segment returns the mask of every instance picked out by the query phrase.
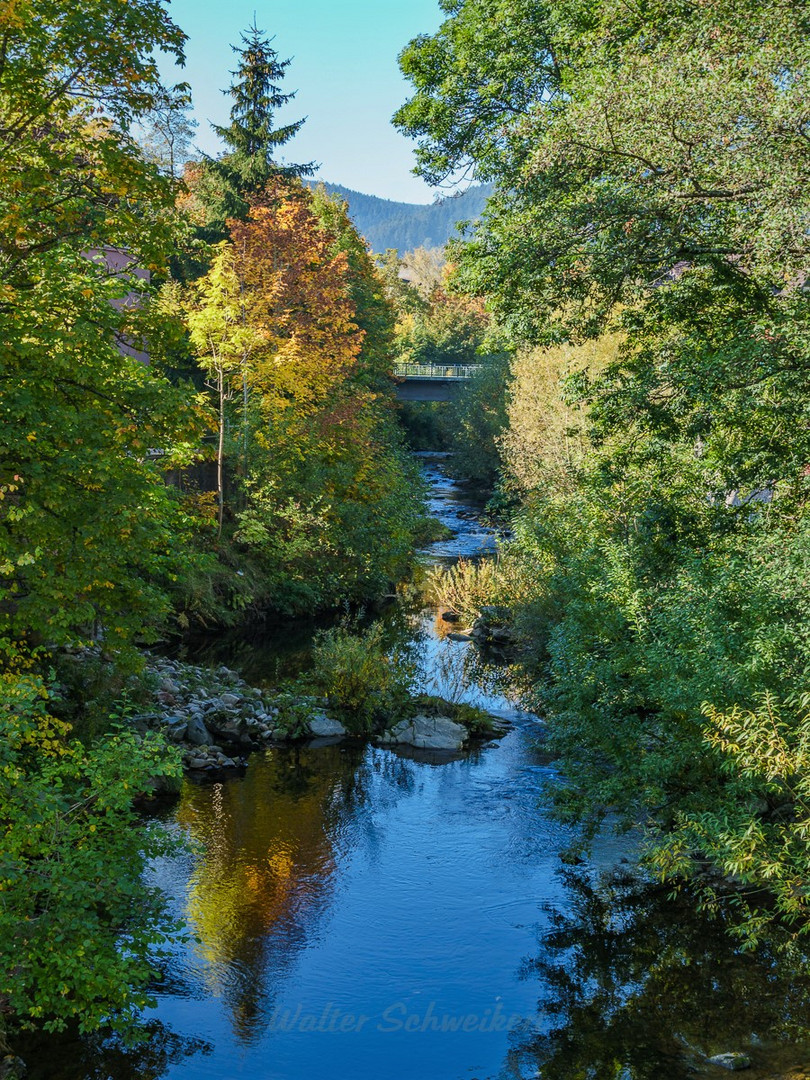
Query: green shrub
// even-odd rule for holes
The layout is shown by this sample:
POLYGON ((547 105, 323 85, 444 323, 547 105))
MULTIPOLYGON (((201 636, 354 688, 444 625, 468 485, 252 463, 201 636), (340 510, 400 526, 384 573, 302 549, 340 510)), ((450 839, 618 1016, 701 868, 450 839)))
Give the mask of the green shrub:
POLYGON ((140 738, 126 729, 107 734, 88 747, 69 737, 70 726, 50 715, 48 689, 34 676, 6 674, 0 677, 0 864, 0 1000, 5 1023, 12 1028, 39 1026, 53 1032, 75 1023, 81 1033, 104 1027, 129 1032, 141 1009, 155 1004, 149 989, 161 946, 176 926, 168 917, 160 891, 145 884, 142 875, 149 860, 174 848, 161 826, 143 827, 133 808, 133 796, 150 789, 154 777, 180 775, 179 753, 153 733, 140 738))
POLYGON ((344 623, 337 627, 317 634, 313 651, 313 682, 325 694, 330 707, 353 734, 369 733, 379 721, 388 725, 406 709, 416 679, 416 665, 408 651, 401 648, 386 648, 382 624, 376 624, 367 630, 359 631, 344 623))
POLYGON ((285 733, 288 738, 297 739, 307 737, 309 733, 309 725, 316 712, 316 703, 311 695, 307 693, 307 687, 300 681, 296 680, 286 685, 285 689, 274 697, 274 706, 278 709, 277 726, 285 733))
MULTIPOLYGON (((810 873, 810 849, 807 841, 810 818, 810 718, 807 714, 808 695, 802 694, 786 703, 765 692, 752 710, 735 706, 724 712, 707 703, 702 709, 706 720, 705 741, 718 755, 728 789, 721 805, 680 816, 677 829, 665 837, 653 852, 652 863, 659 875, 670 880, 690 876, 694 856, 709 857, 726 878, 743 887, 732 900, 743 915, 744 935, 751 945, 770 922, 774 903, 785 924, 797 928, 806 935, 810 930, 810 901, 807 884, 810 873), (768 896, 763 894, 761 884, 767 883, 768 896)), ((716 882, 704 880, 699 883, 704 902, 713 907, 717 900, 716 882)))
POLYGON ((429 600, 453 610, 471 621, 480 616, 482 608, 496 604, 503 593, 503 586, 500 563, 496 560, 471 561, 462 559, 450 567, 436 567, 429 572, 425 585, 425 594, 429 600))

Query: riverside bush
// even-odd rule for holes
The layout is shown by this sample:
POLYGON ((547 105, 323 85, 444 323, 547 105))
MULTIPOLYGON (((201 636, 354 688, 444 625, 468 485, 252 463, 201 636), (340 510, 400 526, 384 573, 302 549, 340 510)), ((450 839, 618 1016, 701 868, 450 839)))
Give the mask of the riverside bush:
POLYGON ((480 616, 482 607, 496 603, 500 592, 500 568, 496 560, 473 561, 460 559, 455 565, 447 567, 437 566, 430 571, 425 583, 425 594, 430 600, 454 611, 471 621, 480 616))
MULTIPOLYGON (((808 174, 808 143, 783 136, 806 122, 807 28, 792 5, 753 0, 682 6, 664 1, 645 7, 552 0, 546 4, 458 0, 435 35, 417 37, 400 56, 415 91, 394 122, 419 140, 419 170, 432 181, 469 167, 496 185, 468 243, 454 245, 455 285, 481 298, 517 340, 504 431, 498 439, 503 487, 524 499, 503 564, 519 637, 529 701, 547 718, 551 741, 562 757, 560 803, 573 819, 593 825, 616 810, 627 825, 645 821, 653 849, 675 852, 656 866, 667 876, 713 869, 746 889, 771 891, 770 913, 794 919, 808 888, 804 862, 810 841, 804 795, 793 779, 770 792, 768 770, 776 746, 802 773, 807 709, 788 704, 806 694, 810 664, 810 423, 810 307, 807 296, 809 186, 784 180, 808 174), (785 830, 769 827, 777 810, 785 830)), ((760 915, 751 911, 745 930, 757 934, 760 915)))
MULTIPOLYGON (((783 921, 789 926, 806 925, 810 912, 806 885, 810 874, 810 850, 806 839, 810 816, 810 716, 806 713, 810 699, 804 694, 785 702, 766 692, 752 711, 735 706, 724 714, 710 705, 704 706, 707 742, 720 754, 722 771, 737 798, 725 800, 725 805, 700 814, 682 815, 679 829, 669 834, 654 853, 653 864, 667 878, 689 877, 693 852, 699 850, 744 888, 733 899, 744 914, 745 935, 751 943, 769 924, 768 904, 757 886, 766 881, 769 894, 775 895, 783 921), (752 806, 757 808, 752 820, 752 806)), ((703 896, 713 903, 717 898, 717 888, 703 882, 703 896)))
POLYGON ((368 734, 380 720, 389 725, 406 711, 416 681, 416 665, 408 650, 399 647, 387 648, 384 639, 384 627, 378 623, 365 630, 356 630, 346 622, 336 627, 319 633, 314 641, 312 681, 325 695, 330 706, 352 734, 368 734))
POLYGON ((142 881, 147 861, 173 849, 173 843, 161 826, 143 827, 132 806, 136 794, 150 790, 153 777, 180 775, 179 754, 155 734, 139 737, 124 729, 104 735, 87 748, 70 736, 70 726, 49 714, 49 690, 40 678, 7 674, 0 677, 0 891, 0 1007, 9 1027, 40 1027, 53 1032, 75 1023, 81 1033, 105 1027, 129 1034, 141 1009, 155 1003, 147 987, 154 976, 160 947, 176 928, 166 912, 161 892, 142 881))

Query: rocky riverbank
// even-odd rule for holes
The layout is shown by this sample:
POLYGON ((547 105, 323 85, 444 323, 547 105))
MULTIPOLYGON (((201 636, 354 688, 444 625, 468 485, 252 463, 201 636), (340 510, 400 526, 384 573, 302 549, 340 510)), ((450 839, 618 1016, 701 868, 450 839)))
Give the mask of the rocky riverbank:
POLYGON ((132 723, 140 732, 158 731, 182 750, 183 766, 190 771, 207 771, 245 765, 246 755, 267 745, 300 739, 345 737, 348 733, 344 725, 329 717, 315 698, 265 690, 250 686, 235 672, 224 666, 213 669, 188 664, 158 656, 148 656, 145 679, 154 686, 154 709, 132 716, 132 723))
MULTIPOLYGON (((139 732, 158 731, 181 750, 184 769, 194 774, 241 767, 246 763, 247 755, 266 746, 305 740, 334 740, 353 736, 344 723, 328 714, 326 701, 307 694, 260 689, 249 685, 237 673, 224 666, 212 669, 188 664, 161 656, 149 655, 144 678, 152 696, 152 706, 131 716, 131 723, 139 732)), ((371 737, 381 745, 456 752, 461 751, 474 739, 499 734, 496 729, 469 722, 464 712, 446 702, 448 715, 442 715, 441 702, 432 698, 429 710, 419 711, 417 698, 412 716, 398 720, 389 728, 371 737)))

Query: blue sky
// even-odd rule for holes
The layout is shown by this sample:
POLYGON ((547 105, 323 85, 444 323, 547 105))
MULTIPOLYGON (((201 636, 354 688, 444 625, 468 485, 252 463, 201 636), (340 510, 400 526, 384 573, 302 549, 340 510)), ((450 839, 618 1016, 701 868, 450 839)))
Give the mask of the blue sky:
POLYGON ((436 31, 443 17, 435 0, 177 0, 171 0, 170 13, 188 36, 186 68, 175 77, 190 82, 198 121, 197 146, 212 154, 219 146, 208 122, 227 123, 230 104, 220 90, 228 85, 236 59, 229 46, 252 21, 255 11, 258 27, 276 38, 273 44, 281 59, 292 58, 283 89, 299 91, 294 102, 278 115, 279 124, 307 116, 307 122, 288 148, 288 160, 320 162, 320 178, 385 198, 414 202, 432 202, 434 192, 410 172, 414 163, 412 142, 394 131, 389 118, 411 91, 399 72, 396 55, 417 33, 436 31))

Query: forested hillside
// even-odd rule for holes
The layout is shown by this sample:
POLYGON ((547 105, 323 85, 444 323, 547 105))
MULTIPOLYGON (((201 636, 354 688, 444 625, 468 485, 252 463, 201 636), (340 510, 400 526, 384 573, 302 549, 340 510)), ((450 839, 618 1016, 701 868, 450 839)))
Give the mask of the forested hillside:
POLYGON ((396 202, 357 192, 328 182, 325 186, 330 195, 348 202, 350 219, 375 253, 396 248, 401 254, 419 247, 430 248, 443 247, 456 231, 456 223, 464 221, 473 221, 478 218, 492 189, 490 185, 475 186, 460 194, 425 205, 396 202))

